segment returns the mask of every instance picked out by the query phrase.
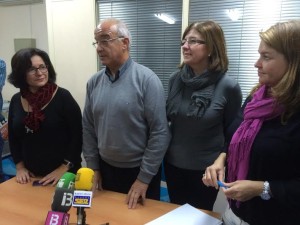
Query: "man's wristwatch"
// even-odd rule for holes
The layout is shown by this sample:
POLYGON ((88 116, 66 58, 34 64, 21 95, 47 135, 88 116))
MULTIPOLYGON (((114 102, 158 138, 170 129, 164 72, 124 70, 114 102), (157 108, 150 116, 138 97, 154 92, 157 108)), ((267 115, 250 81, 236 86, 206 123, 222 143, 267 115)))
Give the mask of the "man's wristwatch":
POLYGON ((66 166, 67 166, 68 169, 71 169, 73 167, 73 163, 67 160, 64 160, 63 164, 66 166))
POLYGON ((271 196, 270 192, 271 194, 269 182, 267 181, 265 181, 263 185, 263 191, 260 195, 263 200, 268 200, 272 197, 271 196))

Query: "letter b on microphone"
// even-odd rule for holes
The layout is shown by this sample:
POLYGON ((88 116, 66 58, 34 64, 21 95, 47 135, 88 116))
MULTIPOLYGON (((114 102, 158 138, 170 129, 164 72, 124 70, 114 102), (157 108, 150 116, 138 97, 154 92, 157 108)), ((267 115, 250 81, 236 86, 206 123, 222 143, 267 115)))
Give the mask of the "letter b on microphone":
POLYGON ((51 213, 50 221, 50 225, 58 225, 59 221, 60 220, 61 220, 59 215, 54 213, 52 215, 51 213))
POLYGON ((59 212, 49 211, 47 217, 45 224, 46 225, 68 225, 69 218, 69 214, 61 212, 59 212))
POLYGON ((72 205, 73 197, 73 193, 65 193, 64 192, 62 201, 61 206, 66 206, 68 207, 72 205))
POLYGON ((57 188, 55 191, 51 208, 53 211, 64 212, 68 212, 72 206, 73 196, 74 191, 69 189, 63 188, 57 188))

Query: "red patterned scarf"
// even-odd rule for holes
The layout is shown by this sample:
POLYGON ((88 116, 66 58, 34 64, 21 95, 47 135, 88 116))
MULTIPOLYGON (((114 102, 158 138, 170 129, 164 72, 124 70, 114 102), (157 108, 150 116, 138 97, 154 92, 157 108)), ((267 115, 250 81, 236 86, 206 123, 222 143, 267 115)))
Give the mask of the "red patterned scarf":
POLYGON ((38 130, 40 126, 40 124, 45 118, 45 116, 42 110, 42 106, 43 108, 52 98, 53 94, 55 91, 57 87, 57 85, 53 83, 47 83, 46 85, 42 87, 35 93, 30 92, 28 89, 24 90, 21 90, 21 94, 23 98, 25 98, 28 102, 32 109, 32 112, 29 112, 25 118, 24 117, 24 121, 25 127, 26 127, 33 131, 33 132, 38 130))

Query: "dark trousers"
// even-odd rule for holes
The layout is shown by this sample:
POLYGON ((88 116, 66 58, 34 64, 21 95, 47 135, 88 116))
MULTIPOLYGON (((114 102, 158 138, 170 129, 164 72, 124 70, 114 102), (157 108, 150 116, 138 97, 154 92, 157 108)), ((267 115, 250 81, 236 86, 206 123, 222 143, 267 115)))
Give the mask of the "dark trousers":
POLYGON ((193 170, 189 170, 178 168, 170 164, 166 163, 165 162, 164 166, 169 196, 172 203, 183 205, 183 204, 187 203, 199 209, 212 210, 215 201, 217 197, 218 191, 213 187, 207 187, 203 184, 202 180, 202 176, 205 171, 193 170))
MULTIPOLYGON (((130 168, 120 168, 112 166, 107 163, 101 159, 100 162, 100 170, 102 178, 102 185, 103 189, 122 193, 127 194, 129 191, 132 185, 137 178, 138 174, 140 170, 140 167, 130 168)), ((160 200, 160 190, 161 172, 161 168, 160 168, 156 176, 154 176, 148 187, 146 195, 146 198, 157 200, 160 200)))

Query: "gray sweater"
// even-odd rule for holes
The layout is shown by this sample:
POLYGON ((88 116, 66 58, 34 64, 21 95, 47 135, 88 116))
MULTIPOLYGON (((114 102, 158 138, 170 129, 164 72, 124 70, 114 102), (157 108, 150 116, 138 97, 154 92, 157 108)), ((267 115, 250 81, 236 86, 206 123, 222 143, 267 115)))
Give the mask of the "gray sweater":
POLYGON ((211 165, 218 156, 226 147, 227 138, 229 141, 232 135, 227 132, 230 125, 235 118, 239 109, 240 109, 242 97, 240 87, 236 81, 225 74, 216 85, 214 93, 210 105, 201 119, 194 119, 186 116, 188 107, 191 101, 191 96, 193 91, 189 86, 184 86, 182 99, 177 116, 171 118, 171 127, 172 139, 166 155, 166 161, 171 164, 182 169, 199 170, 204 170, 207 166, 211 165))
POLYGON ((170 135, 166 117, 164 92, 161 82, 155 73, 148 68, 141 65, 129 58, 120 71, 120 78, 116 81, 112 83, 106 74, 104 69, 95 74, 87 83, 87 90, 86 101, 83 116, 83 153, 88 167, 97 170, 99 169, 99 157, 109 164, 116 167, 123 168, 130 168, 140 166, 140 172, 137 178, 144 183, 149 183, 158 170, 167 149, 170 139, 170 135))

